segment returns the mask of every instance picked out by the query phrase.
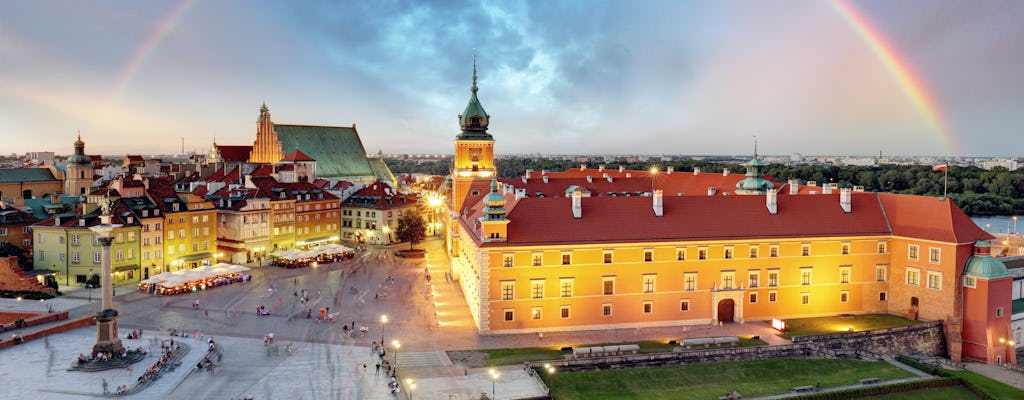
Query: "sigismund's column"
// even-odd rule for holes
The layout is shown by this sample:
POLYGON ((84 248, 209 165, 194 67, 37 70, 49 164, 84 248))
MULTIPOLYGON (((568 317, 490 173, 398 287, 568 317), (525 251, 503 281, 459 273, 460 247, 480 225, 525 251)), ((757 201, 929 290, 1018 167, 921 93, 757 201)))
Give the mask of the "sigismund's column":
POLYGON ((96 313, 97 341, 92 350, 93 356, 100 352, 107 352, 117 356, 122 351, 123 346, 118 334, 117 323, 118 312, 113 309, 113 296, 111 256, 112 231, 122 225, 111 224, 111 217, 110 213, 111 201, 105 198, 100 204, 102 211, 101 218, 101 224, 90 228, 98 237, 98 241, 101 246, 101 290, 102 294, 101 303, 101 310, 96 313))

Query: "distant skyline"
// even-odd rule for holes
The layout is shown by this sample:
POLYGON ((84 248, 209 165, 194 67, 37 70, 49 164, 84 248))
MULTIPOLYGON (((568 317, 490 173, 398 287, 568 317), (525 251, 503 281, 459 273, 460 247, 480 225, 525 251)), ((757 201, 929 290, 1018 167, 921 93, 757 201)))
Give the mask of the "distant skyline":
POLYGON ((276 123, 349 126, 355 123, 368 153, 451 153, 460 114, 468 101, 474 47, 478 53, 479 99, 489 114, 497 153, 634 154, 742 154, 752 151, 754 134, 759 137, 759 152, 767 154, 986 156, 1019 156, 1024 120, 1024 1, 686 1, 557 1, 345 2, 205 1, 189 0, 168 2, 72 1, 0 2, 0 133, 4 154, 46 150, 68 155, 79 129, 89 154, 171 154, 180 152, 182 137, 187 151, 205 152, 211 143, 252 145, 259 105, 265 101, 276 123))

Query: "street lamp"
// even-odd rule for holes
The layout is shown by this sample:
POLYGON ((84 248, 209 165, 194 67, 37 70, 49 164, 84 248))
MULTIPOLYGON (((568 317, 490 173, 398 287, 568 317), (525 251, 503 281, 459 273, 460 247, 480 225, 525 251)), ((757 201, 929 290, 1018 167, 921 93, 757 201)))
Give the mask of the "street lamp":
POLYGON ((1017 233, 1017 225, 1018 215, 1017 217, 1016 215, 1012 217, 1014 223, 1013 232, 1013 233, 1017 233))
POLYGON ((393 361, 395 365, 394 370, 395 368, 395 374, 397 375, 398 364, 397 359, 397 355, 400 348, 400 342, 397 340, 393 340, 392 343, 394 350, 393 361))
POLYGON ((382 347, 385 346, 385 341, 384 343, 385 338, 384 331, 384 325, 388 322, 388 318, 387 315, 381 315, 380 322, 381 320, 381 342, 380 342, 382 347))
POLYGON ((93 274, 93 269, 89 268, 89 276, 86 282, 86 286, 88 287, 89 299, 90 304, 91 302, 91 297, 92 287, 93 285, 88 281, 90 281, 93 274))
POLYGON ((412 391, 416 388, 416 384, 415 381, 411 378, 407 378, 406 381, 405 381, 409 390, 409 400, 412 400, 413 395, 412 391))
POLYGON ((383 225, 382 230, 383 234, 381 239, 382 243, 382 244, 387 245, 390 240, 390 227, 387 225, 383 225))
POLYGON ((497 370, 493 368, 489 370, 489 373, 492 378, 492 399, 496 399, 496 382, 499 378, 500 374, 497 370))

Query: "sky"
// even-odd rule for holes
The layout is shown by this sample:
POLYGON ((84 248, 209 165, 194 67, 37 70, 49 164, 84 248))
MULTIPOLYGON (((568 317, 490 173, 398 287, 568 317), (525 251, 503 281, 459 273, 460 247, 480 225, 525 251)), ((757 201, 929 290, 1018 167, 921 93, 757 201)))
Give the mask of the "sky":
POLYGON ((1020 156, 1024 111, 1024 2, 984 0, 736 1, 302 1, 0 1, 0 154, 51 151, 68 155, 79 131, 89 154, 164 154, 207 150, 211 144, 252 145, 260 104, 266 101, 275 123, 342 126, 355 124, 369 153, 452 153, 459 117, 469 98, 475 48, 480 101, 491 117, 490 128, 498 154, 750 154, 756 135, 760 154, 991 156, 1020 156))

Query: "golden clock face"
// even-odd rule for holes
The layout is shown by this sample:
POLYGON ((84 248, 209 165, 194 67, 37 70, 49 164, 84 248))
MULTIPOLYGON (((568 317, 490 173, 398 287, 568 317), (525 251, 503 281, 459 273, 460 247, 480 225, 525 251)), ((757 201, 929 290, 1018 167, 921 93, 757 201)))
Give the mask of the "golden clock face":
POLYGON ((480 156, 482 152, 482 150, 478 148, 470 148, 468 152, 472 161, 477 162, 480 160, 480 156))

